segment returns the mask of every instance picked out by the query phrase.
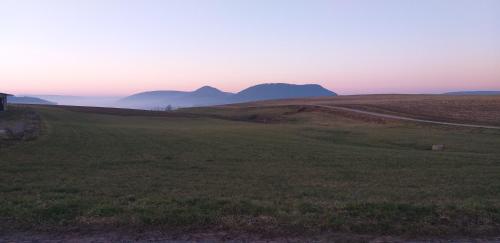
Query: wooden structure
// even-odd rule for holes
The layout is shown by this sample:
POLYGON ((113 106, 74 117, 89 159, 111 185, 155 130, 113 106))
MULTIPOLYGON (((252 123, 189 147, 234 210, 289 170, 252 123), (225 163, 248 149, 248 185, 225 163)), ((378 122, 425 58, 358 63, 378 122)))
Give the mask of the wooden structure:
POLYGON ((12 95, 9 94, 1 93, 0 94, 0 112, 8 110, 7 109, 7 97, 12 95))

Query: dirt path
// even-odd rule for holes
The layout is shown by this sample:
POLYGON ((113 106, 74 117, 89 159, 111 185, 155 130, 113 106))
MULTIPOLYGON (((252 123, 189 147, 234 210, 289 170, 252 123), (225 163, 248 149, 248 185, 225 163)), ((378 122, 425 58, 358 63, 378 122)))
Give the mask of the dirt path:
POLYGON ((495 129, 500 130, 500 127, 496 126, 479 125, 471 124, 465 124, 448 122, 444 122, 428 120, 412 118, 395 115, 392 115, 380 113, 361 110, 343 107, 335 106, 320 105, 316 105, 316 107, 339 110, 347 111, 374 116, 385 118, 400 120, 410 121, 424 123, 444 125, 465 127, 476 128, 495 129))

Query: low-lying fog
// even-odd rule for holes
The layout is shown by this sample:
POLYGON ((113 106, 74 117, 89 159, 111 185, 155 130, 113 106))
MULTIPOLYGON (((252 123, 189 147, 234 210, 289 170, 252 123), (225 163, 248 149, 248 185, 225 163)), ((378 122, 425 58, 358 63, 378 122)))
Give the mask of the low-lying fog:
POLYGON ((83 106, 107 107, 119 107, 118 102, 122 97, 95 96, 72 96, 50 95, 28 95, 34 97, 57 103, 59 105, 83 106))

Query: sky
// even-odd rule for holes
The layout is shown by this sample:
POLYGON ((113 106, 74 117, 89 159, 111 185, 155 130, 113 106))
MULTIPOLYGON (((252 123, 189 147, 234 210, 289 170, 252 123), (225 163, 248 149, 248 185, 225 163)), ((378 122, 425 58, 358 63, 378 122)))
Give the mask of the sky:
POLYGON ((193 90, 204 85, 210 85, 225 91, 235 92, 258 83, 282 82, 300 84, 317 83, 340 94, 393 93, 434 93, 463 90, 500 90, 500 1, 494 0, 306 0, 74 0, 0 0, 0 91, 16 94, 40 94, 121 96, 148 90, 193 90))

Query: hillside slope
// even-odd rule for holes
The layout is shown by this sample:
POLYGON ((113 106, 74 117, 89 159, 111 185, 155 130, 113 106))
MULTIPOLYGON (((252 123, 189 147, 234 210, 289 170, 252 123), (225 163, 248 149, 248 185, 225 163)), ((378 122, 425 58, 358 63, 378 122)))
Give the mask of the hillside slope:
POLYGON ((333 96, 337 94, 328 90, 317 84, 297 85, 281 83, 272 83, 268 84, 262 84, 250 87, 235 94, 222 91, 213 87, 205 86, 191 92, 181 91, 149 91, 136 94, 123 98, 117 102, 117 106, 127 108, 152 109, 164 108, 169 105, 176 107, 206 106, 255 101, 278 99, 314 97, 333 96))
POLYGON ((34 97, 22 96, 10 96, 7 98, 7 102, 13 104, 32 104, 51 105, 56 105, 57 103, 34 97))
POLYGON ((336 93, 326 89, 319 85, 315 84, 298 85, 282 83, 270 83, 268 84, 261 84, 254 86, 248 88, 242 91, 231 97, 231 103, 239 102, 243 102, 265 100, 279 99, 300 98, 312 97, 331 96, 336 96, 336 93))
POLYGON ((460 91, 456 92, 450 92, 444 94, 446 95, 500 95, 500 91, 460 91))
POLYGON ((169 105, 176 107, 202 106, 207 105, 213 105, 223 103, 226 98, 232 94, 224 92, 209 86, 205 86, 191 92, 179 91, 151 91, 135 94, 122 99, 117 102, 118 106, 122 107, 146 109, 164 108, 169 105))
POLYGON ((196 109, 220 109, 224 113, 242 112, 249 117, 284 116, 278 123, 246 122, 208 117, 172 117, 177 112, 151 112, 89 107, 84 111, 75 111, 76 107, 34 106, 29 108, 40 114, 48 129, 39 139, 0 149, 0 178, 7 183, 0 183, 0 229, 60 229, 63 233, 73 229, 85 232, 90 229, 116 230, 120 225, 125 230, 193 230, 204 229, 219 232, 221 228, 231 232, 265 232, 270 235, 311 234, 326 232, 389 235, 393 234, 428 235, 476 235, 497 234, 500 223, 500 190, 494 190, 500 187, 499 132, 424 126, 408 123, 380 123, 351 118, 340 113, 320 112, 289 107, 254 107, 222 106, 196 109), (435 143, 446 144, 446 150, 437 152, 429 149, 435 143), (124 114, 105 114, 110 109, 124 114))

